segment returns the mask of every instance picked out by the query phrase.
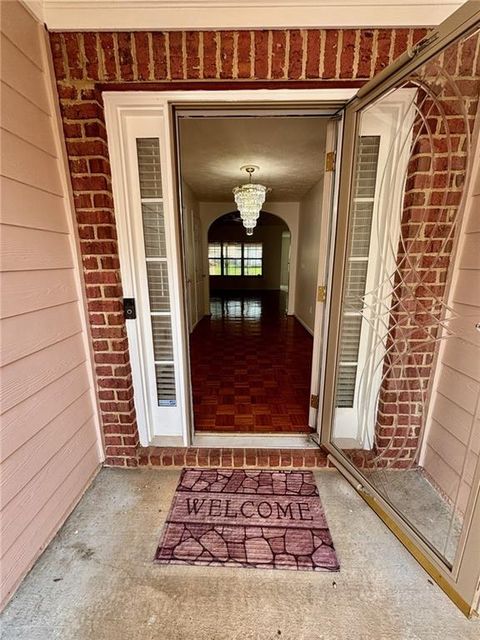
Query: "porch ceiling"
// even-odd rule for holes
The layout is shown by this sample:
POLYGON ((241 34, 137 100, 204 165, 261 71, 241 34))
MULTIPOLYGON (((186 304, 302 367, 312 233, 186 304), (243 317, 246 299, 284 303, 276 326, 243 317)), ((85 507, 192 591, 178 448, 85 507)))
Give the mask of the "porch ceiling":
POLYGON ((47 26, 51 30, 127 30, 160 28, 164 30, 186 29, 315 28, 357 27, 389 27, 437 25, 462 4, 461 0, 304 0, 252 0, 248 2, 237 0, 35 0, 26 0, 26 3, 47 26))

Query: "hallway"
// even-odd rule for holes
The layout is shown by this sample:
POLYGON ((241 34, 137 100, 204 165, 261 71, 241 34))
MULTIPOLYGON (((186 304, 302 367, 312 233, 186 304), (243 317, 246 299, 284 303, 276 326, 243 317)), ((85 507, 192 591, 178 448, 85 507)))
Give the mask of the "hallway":
POLYGON ((309 433, 308 414, 313 339, 295 318, 285 316, 286 294, 280 291, 236 292, 213 292, 210 302, 211 316, 202 319, 191 335, 191 363, 195 429, 202 432, 282 434, 309 433))

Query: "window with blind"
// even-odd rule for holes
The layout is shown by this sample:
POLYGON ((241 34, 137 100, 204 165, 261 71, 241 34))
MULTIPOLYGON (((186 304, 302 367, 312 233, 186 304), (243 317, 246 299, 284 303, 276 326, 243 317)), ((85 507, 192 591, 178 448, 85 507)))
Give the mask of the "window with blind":
POLYGON ((346 268, 344 302, 340 339, 340 355, 337 373, 336 402, 337 407, 350 408, 354 406, 358 367, 358 359, 362 328, 364 299, 366 288, 375 193, 380 140, 380 136, 361 136, 359 140, 357 153, 356 172, 353 185, 352 214, 349 237, 350 244, 346 268))
POLYGON ((159 406, 176 406, 175 371, 172 328, 172 314, 170 297, 163 199, 159 140, 155 138, 137 138, 137 152, 143 229, 151 323, 156 380, 157 400, 159 406))
POLYGON ((210 242, 208 247, 209 275, 214 276, 261 276, 263 272, 263 243, 216 242, 210 242))

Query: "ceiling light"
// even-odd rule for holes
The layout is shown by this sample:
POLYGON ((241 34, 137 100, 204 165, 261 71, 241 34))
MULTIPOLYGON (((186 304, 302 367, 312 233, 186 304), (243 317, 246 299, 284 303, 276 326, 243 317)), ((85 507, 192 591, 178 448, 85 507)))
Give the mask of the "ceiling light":
POLYGON ((249 182, 245 184, 238 186, 233 189, 234 198, 240 214, 243 224, 246 229, 247 235, 252 235, 263 205, 265 201, 268 188, 260 184, 252 183, 252 175, 258 167, 251 165, 241 167, 241 170, 245 170, 249 177, 249 182))

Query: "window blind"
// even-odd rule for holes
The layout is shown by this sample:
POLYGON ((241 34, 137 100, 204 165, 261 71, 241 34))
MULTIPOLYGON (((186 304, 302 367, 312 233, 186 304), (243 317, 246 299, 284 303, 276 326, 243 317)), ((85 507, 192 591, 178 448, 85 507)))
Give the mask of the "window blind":
POLYGON ((166 238, 161 173, 160 147, 158 138, 138 138, 137 143, 137 151, 142 217, 150 311, 157 394, 158 406, 176 406, 175 372, 170 295, 166 246, 166 238))
POLYGON ((339 365, 337 371, 336 407, 352 408, 354 404, 357 376, 359 351, 361 337, 363 313, 372 227, 380 140, 380 136, 363 136, 359 138, 353 187, 353 196, 349 234, 349 247, 346 268, 340 343, 339 365))

